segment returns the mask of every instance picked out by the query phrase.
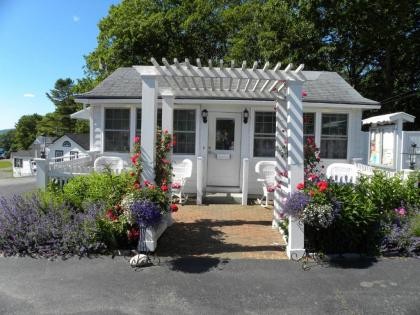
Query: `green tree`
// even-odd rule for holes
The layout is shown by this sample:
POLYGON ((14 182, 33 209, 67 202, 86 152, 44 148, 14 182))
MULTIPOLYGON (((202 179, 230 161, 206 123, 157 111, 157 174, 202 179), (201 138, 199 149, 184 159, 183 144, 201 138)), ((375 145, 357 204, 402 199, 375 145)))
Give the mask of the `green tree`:
POLYGON ((35 139, 37 134, 37 127, 38 123, 42 120, 42 116, 37 114, 33 114, 31 115, 25 115, 21 117, 15 126, 15 133, 14 140, 12 145, 14 150, 27 150, 32 143, 35 139))
POLYGON ((60 136, 66 133, 70 133, 74 132, 75 128, 76 121, 70 118, 70 115, 78 110, 80 106, 74 102, 74 82, 69 78, 65 79, 58 79, 55 84, 54 89, 50 90, 50 93, 46 93, 47 97, 53 102, 56 107, 54 113, 47 118, 49 122, 56 121, 57 125, 52 128, 48 134, 54 134, 60 136))
POLYGON ((14 144, 15 132, 15 130, 10 130, 5 133, 0 135, 0 147, 4 149, 6 153, 7 152, 9 153, 12 151, 16 151, 16 148, 14 144))
POLYGON ((137 64, 150 64, 150 58, 154 57, 159 60, 164 57, 170 60, 174 58, 190 58, 194 61, 196 57, 205 60, 211 58, 223 58, 227 52, 227 25, 223 22, 222 12, 232 6, 238 5, 242 1, 216 0, 165 0, 161 1, 147 0, 124 0, 120 4, 111 6, 108 16, 102 19, 99 24, 100 33, 98 37, 98 44, 95 50, 86 57, 87 69, 89 74, 102 78, 119 67, 137 64))

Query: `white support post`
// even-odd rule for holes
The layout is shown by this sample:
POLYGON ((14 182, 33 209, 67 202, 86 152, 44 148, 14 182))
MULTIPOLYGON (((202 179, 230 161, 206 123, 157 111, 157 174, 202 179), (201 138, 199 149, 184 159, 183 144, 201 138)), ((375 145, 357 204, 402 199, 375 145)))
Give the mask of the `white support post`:
POLYGON ((243 166, 242 185, 242 206, 246 206, 248 203, 248 192, 249 166, 249 160, 248 158, 244 158, 243 161, 243 166))
MULTIPOLYGON (((287 107, 288 137, 288 166, 289 192, 292 193, 297 189, 296 186, 304 181, 304 161, 303 138, 303 107, 301 98, 302 82, 292 81, 288 81, 287 91, 286 95, 287 107)), ((287 248, 287 254, 289 258, 300 259, 304 254, 304 225, 297 218, 289 217, 289 223, 288 232, 289 234, 287 248)))
POLYGON ((396 151, 395 161, 396 171, 398 172, 402 170, 404 165, 403 164, 404 159, 403 158, 403 149, 404 151, 403 144, 403 123, 401 119, 399 119, 396 126, 396 135, 397 139, 396 144, 396 151))
POLYGON ((173 135, 173 119, 174 99, 174 95, 169 91, 164 91, 161 93, 162 97, 162 130, 167 130, 169 134, 173 135))
POLYGON ((134 138, 136 135, 137 112, 137 109, 135 105, 131 105, 130 108, 130 150, 133 151, 134 149, 134 138))
POLYGON ((275 150, 276 172, 276 188, 274 192, 274 206, 272 228, 279 228, 279 223, 282 219, 281 214, 282 212, 283 200, 286 196, 286 193, 282 186, 283 179, 281 173, 287 172, 288 168, 287 160, 286 159, 284 149, 286 143, 287 121, 287 109, 286 105, 283 100, 277 100, 275 105, 276 115, 276 140, 275 144, 276 152, 275 150))
POLYGON ((36 162, 37 168, 36 180, 37 188, 45 190, 47 188, 49 180, 48 172, 49 170, 49 160, 47 159, 43 159, 37 158, 33 160, 36 162))
POLYGON ((197 159, 197 196, 196 201, 197 205, 202 205, 203 197, 203 158, 200 156, 198 156, 197 159))
POLYGON ((158 91, 158 87, 157 74, 148 74, 146 75, 142 75, 142 112, 141 143, 141 155, 143 166, 142 178, 150 182, 154 182, 155 178, 154 165, 155 167, 155 155, 156 135, 158 91))

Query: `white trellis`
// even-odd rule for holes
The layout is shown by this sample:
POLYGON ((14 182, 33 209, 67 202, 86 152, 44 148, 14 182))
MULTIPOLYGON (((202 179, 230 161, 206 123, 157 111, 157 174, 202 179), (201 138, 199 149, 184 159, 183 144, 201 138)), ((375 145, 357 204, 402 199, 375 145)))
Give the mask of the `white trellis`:
MULTIPOLYGON (((262 68, 258 68, 258 63, 254 62, 250 69, 245 61, 237 68, 233 60, 227 65, 221 59, 216 67, 210 59, 207 67, 202 66, 200 59, 196 59, 196 66, 192 65, 187 58, 182 64, 176 58, 171 65, 164 57, 161 65, 152 57, 152 66, 133 66, 142 77, 142 156, 144 169, 143 180, 154 181, 155 146, 155 137, 158 95, 162 96, 163 112, 162 128, 172 130, 174 98, 209 99, 215 98, 224 99, 270 99, 275 102, 276 114, 276 174, 277 188, 275 193, 274 214, 274 227, 281 218, 283 199, 295 190, 298 183, 303 181, 304 171, 302 101, 301 97, 303 83, 308 80, 315 80, 319 75, 315 72, 303 72, 303 64, 293 70, 293 65, 289 64, 282 71, 280 62, 270 69, 270 63, 266 62, 262 68), (288 156, 287 161, 282 157, 281 151, 287 139, 288 156), (159 89, 159 79, 163 80, 169 88, 159 89), (289 175, 286 177, 280 175, 284 171, 289 175)), ((289 238, 287 248, 288 257, 300 258, 304 252, 304 236, 303 225, 294 218, 289 218, 289 238)))

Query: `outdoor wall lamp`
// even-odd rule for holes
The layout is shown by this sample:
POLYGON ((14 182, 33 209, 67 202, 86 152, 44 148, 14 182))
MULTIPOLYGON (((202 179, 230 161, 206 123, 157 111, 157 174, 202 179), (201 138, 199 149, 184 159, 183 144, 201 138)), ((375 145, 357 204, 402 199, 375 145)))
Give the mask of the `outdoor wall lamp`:
POLYGON ((208 114, 208 110, 204 109, 203 111, 202 109, 201 116, 202 114, 203 123, 207 123, 208 114))
POLYGON ((243 113, 243 120, 244 124, 247 124, 249 117, 249 112, 246 108, 243 113))

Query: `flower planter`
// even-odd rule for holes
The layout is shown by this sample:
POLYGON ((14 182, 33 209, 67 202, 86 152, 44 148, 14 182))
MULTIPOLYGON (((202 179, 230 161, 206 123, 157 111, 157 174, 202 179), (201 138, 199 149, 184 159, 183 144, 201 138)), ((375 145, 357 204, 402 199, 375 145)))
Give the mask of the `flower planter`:
POLYGON ((140 227, 140 234, 138 246, 138 252, 154 252, 157 247, 157 242, 159 238, 163 233, 167 227, 172 225, 173 221, 171 213, 168 213, 162 216, 162 220, 157 224, 153 226, 145 227, 140 227))

